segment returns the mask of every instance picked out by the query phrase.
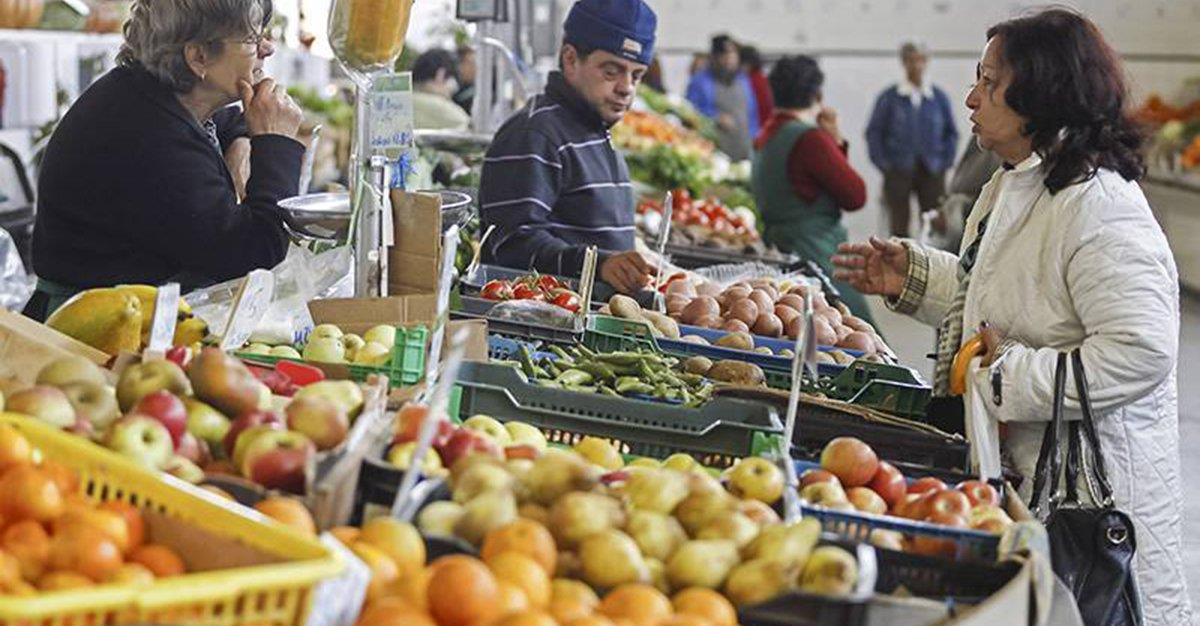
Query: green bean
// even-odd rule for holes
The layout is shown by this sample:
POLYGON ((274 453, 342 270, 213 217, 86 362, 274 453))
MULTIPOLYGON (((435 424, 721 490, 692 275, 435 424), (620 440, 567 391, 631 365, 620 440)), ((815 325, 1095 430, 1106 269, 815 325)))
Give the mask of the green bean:
POLYGON ((593 381, 593 376, 587 372, 579 369, 567 369, 560 374, 556 379, 557 382, 566 385, 586 385, 593 381))

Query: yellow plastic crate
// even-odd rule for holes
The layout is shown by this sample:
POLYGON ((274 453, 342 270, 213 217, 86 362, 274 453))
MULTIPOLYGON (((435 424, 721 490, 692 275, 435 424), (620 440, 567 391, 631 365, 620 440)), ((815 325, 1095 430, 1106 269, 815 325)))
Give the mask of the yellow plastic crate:
POLYGON ((196 539, 212 539, 210 544, 190 555, 181 549, 185 561, 227 558, 210 552, 255 552, 273 562, 190 573, 139 587, 107 586, 42 594, 31 597, 0 596, 0 626, 102 626, 108 624, 156 623, 207 626, 302 626, 307 620, 316 584, 340 573, 345 565, 328 547, 246 508, 164 474, 153 473, 108 450, 24 416, 0 412, 0 423, 15 426, 48 458, 68 466, 80 474, 82 492, 96 501, 124 500, 140 507, 148 517, 149 536, 154 540, 156 527, 166 529, 198 529, 196 539), (227 546, 223 551, 214 544, 227 546))

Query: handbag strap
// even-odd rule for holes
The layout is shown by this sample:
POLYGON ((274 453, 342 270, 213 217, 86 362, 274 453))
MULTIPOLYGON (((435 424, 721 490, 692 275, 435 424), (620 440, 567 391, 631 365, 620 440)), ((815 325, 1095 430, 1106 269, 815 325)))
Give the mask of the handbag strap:
POLYGON ((1040 514, 1041 504, 1041 495, 1048 482, 1052 487, 1048 503, 1051 511, 1055 510, 1061 497, 1058 478, 1061 459, 1061 450, 1058 444, 1061 438, 1067 369, 1067 354, 1059 353, 1057 360, 1054 381, 1054 392, 1051 419, 1045 430, 1036 466, 1030 503, 1035 515, 1040 514))
POLYGON ((1071 352, 1071 357, 1077 393, 1082 412, 1082 418, 1080 425, 1083 435, 1087 441, 1091 458, 1091 467, 1100 491, 1101 506, 1108 508, 1113 506, 1112 488, 1108 478, 1103 458, 1099 439, 1094 422, 1094 415, 1087 387, 1087 382, 1080 350, 1076 349, 1071 352))
POLYGON ((1067 433, 1067 452, 1064 475, 1065 487, 1066 494, 1063 503, 1079 504, 1078 482, 1082 452, 1080 424, 1074 421, 1070 421, 1066 423, 1067 433))

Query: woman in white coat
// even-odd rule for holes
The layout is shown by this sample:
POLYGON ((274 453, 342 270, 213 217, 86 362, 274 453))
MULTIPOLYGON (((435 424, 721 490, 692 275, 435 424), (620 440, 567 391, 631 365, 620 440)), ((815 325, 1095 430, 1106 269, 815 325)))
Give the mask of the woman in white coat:
MULTIPOLYGON (((863 292, 885 296, 890 307, 939 328, 938 364, 934 376, 934 395, 947 395, 949 363, 964 341, 981 331, 987 351, 971 381, 986 388, 985 416, 1006 428, 1001 448, 1025 479, 1022 494, 1027 498, 1044 429, 1050 417, 1056 354, 1076 347, 1081 350, 1104 457, 1117 507, 1134 518, 1137 544, 1135 570, 1147 625, 1193 624, 1181 558, 1181 505, 1176 388, 1179 324, 1178 278, 1173 256, 1136 180, 1144 173, 1140 135, 1125 111, 1126 86, 1117 57, 1093 24, 1072 11, 1055 9, 1003 23, 992 28, 967 101, 975 135, 981 146, 1000 155, 1005 163, 984 189, 969 218, 959 256, 906 241, 871 239, 868 243, 844 244, 834 259, 838 276, 863 292)), ((1068 419, 1079 419, 1073 382, 1068 382, 1068 419)))

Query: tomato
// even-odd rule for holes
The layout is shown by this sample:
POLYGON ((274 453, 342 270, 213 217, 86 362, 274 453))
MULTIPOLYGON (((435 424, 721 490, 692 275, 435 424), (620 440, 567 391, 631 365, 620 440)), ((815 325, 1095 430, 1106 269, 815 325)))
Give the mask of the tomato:
POLYGON ((507 300, 513 298, 513 290, 510 282, 506 280, 497 279, 490 281, 484 285, 481 291, 481 297, 490 300, 507 300))
POLYGON ((548 293, 552 290, 563 287, 563 284, 553 276, 549 275, 542 275, 537 278, 537 286, 544 292, 548 293))
POLYGON ((552 304, 572 312, 577 312, 580 308, 580 303, 579 298, 575 293, 568 291, 562 291, 552 299, 552 304))
POLYGON ((519 284, 512 290, 512 298, 519 300, 545 300, 545 296, 543 292, 536 288, 526 284, 519 284))
POLYGON ((690 206, 691 202, 691 196, 687 189, 680 188, 672 191, 671 194, 673 206, 677 209, 682 206, 690 206))

